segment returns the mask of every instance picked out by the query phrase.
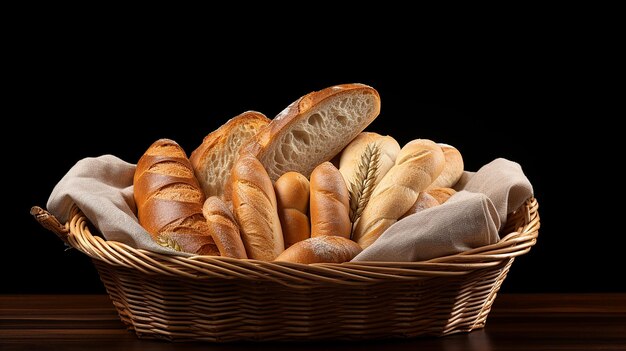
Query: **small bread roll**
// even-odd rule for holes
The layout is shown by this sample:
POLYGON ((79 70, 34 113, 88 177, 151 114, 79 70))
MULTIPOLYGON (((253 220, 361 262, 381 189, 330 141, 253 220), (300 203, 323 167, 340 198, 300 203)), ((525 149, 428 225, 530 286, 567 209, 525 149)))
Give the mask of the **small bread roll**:
POLYGON ((422 211, 429 208, 434 207, 440 204, 435 198, 426 192, 420 192, 417 199, 411 208, 404 214, 399 218, 401 219, 408 216, 422 211))
POLYGON ((204 202, 202 210, 203 214, 206 219, 212 237, 216 244, 221 256, 235 258, 248 258, 241 237, 238 225, 231 212, 223 201, 216 196, 211 196, 204 202))
POLYGON ((426 192, 434 198, 435 198, 438 203, 441 204, 445 203, 450 197, 456 193, 455 189, 444 187, 439 187, 435 188, 429 189, 426 192))
POLYGON ((263 166, 255 157, 248 153, 243 153, 234 164, 231 179, 232 198, 235 217, 240 226, 243 242, 249 258, 272 262, 284 249, 284 241, 280 222, 277 211, 277 204, 273 184, 263 166))
POLYGON ((336 236, 320 236, 301 241, 293 245, 278 256, 275 261, 279 261, 308 264, 313 263, 343 263, 351 260, 362 251, 361 247, 352 240, 336 236))
POLYGON ((309 218, 307 214, 309 209, 310 185, 309 180, 302 174, 295 172, 288 172, 279 177, 274 186, 277 200, 278 212, 283 233, 285 248, 289 247, 295 243, 309 238, 311 233, 309 218))
POLYGON ((454 147, 450 145, 439 143, 438 145, 440 146, 444 154, 445 160, 444 168, 441 173, 427 189, 431 189, 440 187, 449 188, 453 187, 458 181, 463 174, 464 164, 461 153, 454 147))
POLYGON ((311 230, 311 237, 330 235, 340 236, 346 238, 350 238, 351 232, 351 224, 349 216, 349 197, 347 187, 341 174, 337 168, 330 162, 324 162, 316 167, 311 174, 310 185, 310 208, 311 230))

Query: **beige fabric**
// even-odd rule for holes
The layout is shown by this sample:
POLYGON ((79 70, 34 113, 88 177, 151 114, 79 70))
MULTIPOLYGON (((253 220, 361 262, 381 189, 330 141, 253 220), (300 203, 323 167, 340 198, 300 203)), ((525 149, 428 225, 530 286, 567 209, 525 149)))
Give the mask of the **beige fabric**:
POLYGON ((138 222, 133 195, 133 177, 136 166, 111 155, 105 155, 99 157, 82 159, 75 164, 53 189, 47 204, 47 209, 62 223, 66 223, 72 203, 76 203, 90 221, 103 235, 106 239, 121 242, 133 247, 168 254, 184 254, 160 246, 153 241, 150 235, 138 222))
POLYGON ((484 166, 476 173, 466 172, 461 180, 459 191, 443 204, 406 217, 393 225, 370 246, 353 259, 353 261, 396 261, 400 262, 421 261, 452 254, 495 243, 499 240, 498 230, 503 225, 507 215, 521 206, 533 193, 532 187, 518 163, 499 158, 484 166))
MULTIPOLYGON (((457 187, 458 192, 445 203, 407 217, 393 225, 373 244, 359 254, 353 261, 419 261, 456 253, 497 242, 499 238, 498 231, 507 214, 515 210, 533 194, 531 185, 518 164, 504 159, 496 159, 475 173, 466 171, 457 187)), ((53 189, 46 208, 63 223, 67 221, 71 205, 75 202, 106 239, 122 242, 133 247, 168 254, 189 255, 158 246, 139 224, 136 217, 132 183, 135 166, 111 155, 83 159, 76 163, 53 189)))

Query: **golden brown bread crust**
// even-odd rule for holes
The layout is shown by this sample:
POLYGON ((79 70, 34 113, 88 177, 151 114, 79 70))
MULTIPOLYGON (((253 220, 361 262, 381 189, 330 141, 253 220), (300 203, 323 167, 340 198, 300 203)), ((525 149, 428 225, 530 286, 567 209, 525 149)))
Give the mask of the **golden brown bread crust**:
POLYGON ((277 211, 277 204, 273 184, 263 166, 255 157, 248 153, 244 153, 238 158, 233 167, 231 181, 232 198, 235 217, 240 227, 242 239, 249 258, 267 261, 274 260, 284 249, 284 241, 280 222, 277 211))
POLYGON ((350 238, 352 228, 349 215, 349 194, 343 177, 337 168, 329 162, 324 162, 316 167, 311 174, 310 185, 310 208, 311 230, 311 237, 324 236, 340 236, 346 238, 350 238))
POLYGON ((426 192, 430 195, 440 204, 442 204, 446 202, 450 197, 456 193, 456 190, 455 190, 451 188, 441 187, 437 187, 435 188, 427 189, 426 192))
POLYGON ((380 96, 374 88, 363 84, 343 84, 312 92, 296 100, 275 117, 268 125, 260 130, 255 137, 241 149, 249 152, 259 159, 266 169, 273 182, 283 174, 289 171, 295 171, 309 177, 314 167, 323 162, 333 159, 344 147, 376 118, 380 112, 380 96), (352 127, 350 132, 332 140, 327 140, 323 148, 317 152, 310 150, 297 150, 298 157, 302 158, 304 153, 310 160, 306 168, 300 169, 285 168, 277 169, 278 165, 268 152, 272 143, 279 142, 281 136, 290 131, 298 124, 303 123, 303 119, 316 108, 327 101, 344 96, 351 96, 356 94, 371 95, 374 101, 371 112, 352 127))
POLYGON ((408 216, 422 211, 429 208, 434 207, 440 204, 434 197, 424 191, 419 193, 417 200, 415 202, 407 212, 402 215, 399 219, 401 219, 408 216))
POLYGON ((202 210, 207 222, 212 237, 216 244, 221 256, 235 258, 240 258, 245 259, 247 256, 241 237, 238 225, 233 215, 224 202, 216 196, 211 196, 205 201, 202 210))
POLYGON ((464 164, 462 156, 458 149, 449 145, 440 143, 439 145, 444 153, 445 161, 444 168, 438 178, 426 189, 441 188, 439 187, 449 188, 453 187, 459 180, 463 174, 464 164))
POLYGON ((232 118, 217 129, 205 136, 202 143, 191 154, 190 161, 196 176, 204 192, 205 197, 216 196, 223 198, 226 193, 226 201, 230 195, 228 189, 225 189, 229 183, 229 175, 235 160, 238 155, 240 147, 255 135, 259 129, 266 125, 271 121, 263 114, 256 111, 247 111, 237 116, 232 118))
POLYGON ((352 238, 364 248, 372 244, 382 233, 399 219, 402 215, 408 211, 418 198, 419 193, 427 188, 442 171, 445 161, 443 153, 440 147, 432 141, 424 139, 416 139, 406 144, 401 150, 396 159, 396 163, 386 174, 374 190, 369 201, 355 227, 352 238))
POLYGON ((138 161, 134 176, 134 196, 138 212, 139 223, 148 231, 159 244, 190 253, 204 255, 219 255, 218 249, 210 235, 206 222, 202 213, 202 205, 204 201, 204 196, 194 175, 190 164, 183 149, 174 140, 160 139, 153 143, 138 161))
POLYGON ((277 201, 278 211, 284 238, 284 244, 286 249, 295 243, 306 239, 310 237, 310 223, 308 215, 309 209, 310 184, 308 179, 301 174, 296 172, 286 172, 276 181, 274 185, 277 201))
POLYGON ((316 263, 341 263, 350 261, 362 251, 361 247, 356 243, 349 239, 343 237, 333 236, 320 236, 301 241, 293 245, 278 256, 274 261, 309 264, 316 263))

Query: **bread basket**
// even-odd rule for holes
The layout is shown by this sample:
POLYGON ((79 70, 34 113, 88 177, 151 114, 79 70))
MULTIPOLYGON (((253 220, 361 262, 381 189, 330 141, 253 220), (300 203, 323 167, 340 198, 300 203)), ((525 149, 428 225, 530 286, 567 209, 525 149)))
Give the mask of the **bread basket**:
POLYGON ((62 224, 41 207, 33 207, 31 213, 46 228, 52 231, 70 246, 90 256, 123 323, 141 338, 158 338, 173 341, 197 341, 226 342, 242 340, 268 341, 283 340, 371 339, 445 335, 471 331, 484 326, 495 297, 515 258, 528 252, 535 243, 540 225, 537 200, 531 197, 515 212, 509 216, 500 242, 461 253, 422 262, 403 263, 391 262, 367 262, 311 265, 231 259, 223 257, 197 256, 193 257, 169 256, 133 248, 118 242, 107 241, 97 235, 86 217, 74 205, 68 223, 62 224))

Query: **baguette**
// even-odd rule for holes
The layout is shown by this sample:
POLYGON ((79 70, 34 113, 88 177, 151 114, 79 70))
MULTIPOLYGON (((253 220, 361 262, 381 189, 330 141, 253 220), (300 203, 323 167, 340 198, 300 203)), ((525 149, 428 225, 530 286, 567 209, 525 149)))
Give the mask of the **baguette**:
POLYGON ((358 244, 349 239, 343 237, 333 236, 320 236, 301 241, 293 245, 278 256, 274 261, 309 264, 314 263, 343 263, 351 260, 359 254, 362 250, 358 244))
POLYGON ((415 202, 407 212, 402 215, 399 219, 402 219, 408 216, 422 211, 429 208, 434 207, 440 204, 434 197, 427 192, 424 191, 419 193, 417 200, 415 202))
POLYGON ((387 173, 373 191, 369 201, 355 227, 352 238, 364 248, 372 244, 382 233, 399 219, 403 214, 407 212, 416 201, 420 192, 430 185, 440 174, 444 166, 445 161, 443 152, 439 146, 430 140, 422 139, 416 139, 406 144, 399 153, 395 164, 387 173))
POLYGON ((227 205, 221 199, 216 196, 211 196, 205 200, 202 210, 203 214, 207 221, 211 235, 216 244, 221 256, 235 258, 245 259, 247 256, 240 234, 239 227, 227 205))
POLYGON ((315 168, 311 174, 310 187, 310 207, 311 229, 311 237, 324 236, 340 236, 346 238, 350 238, 351 232, 351 224, 349 216, 349 197, 347 188, 342 176, 338 169, 329 162, 324 162, 315 168))
POLYGON ((212 238, 207 224, 202 212, 202 206, 204 202, 204 195, 195 177, 190 163, 184 151, 175 141, 167 139, 159 139, 151 145, 138 161, 133 180, 134 188, 134 198, 137 206, 139 223, 150 233, 157 243, 177 250, 199 255, 219 255, 219 251, 212 238))
POLYGON ((426 190, 426 192, 430 195, 440 204, 442 204, 446 202, 450 197, 456 193, 456 190, 455 190, 451 188, 441 187, 437 187, 435 188, 431 188, 426 190))
POLYGON ((277 211, 277 202, 274 190, 273 184, 263 166, 255 157, 248 153, 244 153, 236 161, 232 170, 231 184, 232 198, 235 217, 240 227, 243 242, 249 258, 267 261, 274 260, 284 249, 284 241, 280 222, 277 211))
POLYGON ((283 233, 285 249, 298 242, 304 240, 310 237, 310 223, 308 215, 309 209, 310 185, 309 180, 301 174, 296 172, 287 172, 277 179, 274 185, 275 192, 277 200, 278 213, 283 233))
POLYGON ((339 154, 342 149, 377 117, 380 111, 380 98, 378 92, 371 87, 360 84, 346 84, 331 87, 305 95, 291 104, 280 113, 266 126, 262 128, 252 140, 242 147, 242 151, 249 152, 259 159, 274 183, 283 174, 289 171, 294 171, 302 174, 308 178, 315 167, 339 154))
POLYGON ((440 143, 439 145, 442 149, 445 159, 445 164, 441 173, 427 189, 440 188, 451 188, 457 183, 463 174, 464 164, 462 156, 458 149, 449 145, 440 143))
POLYGON ((362 132, 342 151, 339 163, 339 169, 349 190, 350 218, 352 225, 357 221, 368 202, 372 192, 375 187, 394 164, 397 156, 400 151, 400 146, 394 138, 370 132, 362 132))
POLYGON ((229 200, 229 194, 226 188, 229 183, 228 179, 235 159, 238 155, 241 145, 253 137, 261 127, 267 125, 270 121, 266 116, 259 112, 253 111, 247 111, 227 121, 227 122, 220 127, 206 136, 201 144, 191 153, 190 160, 196 176, 201 186, 206 197, 217 196, 225 200, 229 200))

